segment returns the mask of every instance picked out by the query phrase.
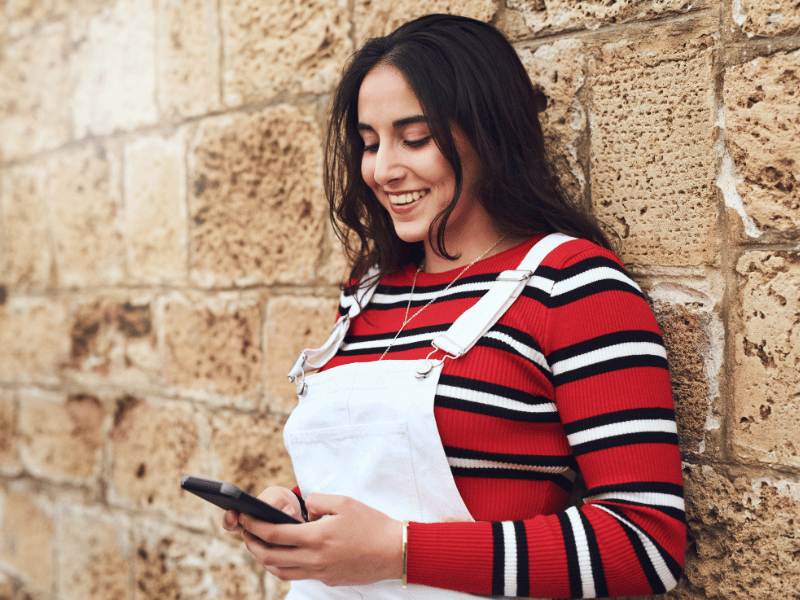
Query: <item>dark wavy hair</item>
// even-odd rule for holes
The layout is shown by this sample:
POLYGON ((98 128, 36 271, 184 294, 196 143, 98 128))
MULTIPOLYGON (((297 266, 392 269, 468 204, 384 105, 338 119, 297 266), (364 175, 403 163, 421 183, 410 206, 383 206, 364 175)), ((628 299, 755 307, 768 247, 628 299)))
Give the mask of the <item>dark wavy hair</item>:
POLYGON ((391 65, 399 70, 415 94, 429 123, 431 136, 455 173, 455 191, 451 202, 431 223, 428 234, 434 252, 448 259, 456 259, 445 247, 445 227, 460 195, 463 182, 462 168, 451 127, 456 124, 472 144, 484 170, 478 197, 498 231, 521 237, 556 232, 590 240, 608 249, 610 245, 594 218, 578 203, 566 199, 546 155, 541 127, 537 115, 542 95, 535 90, 517 54, 506 38, 494 26, 465 17, 433 14, 408 22, 387 36, 369 39, 348 61, 333 100, 326 141, 325 186, 334 230, 345 246, 351 265, 349 283, 344 286, 350 293, 371 266, 378 265, 378 277, 423 258, 423 243, 406 243, 397 236, 390 216, 361 177, 361 163, 364 144, 358 130, 358 94, 365 76, 378 65, 391 65))

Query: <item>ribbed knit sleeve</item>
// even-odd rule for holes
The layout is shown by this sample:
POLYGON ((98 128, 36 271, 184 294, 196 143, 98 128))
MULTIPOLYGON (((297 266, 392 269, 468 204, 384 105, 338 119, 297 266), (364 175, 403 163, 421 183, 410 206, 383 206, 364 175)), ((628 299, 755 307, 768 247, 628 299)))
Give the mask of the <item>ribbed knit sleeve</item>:
MULTIPOLYGON (((445 447, 460 490, 477 523, 411 524, 409 532, 408 580, 412 583, 482 594, 543 598, 581 598, 659 594, 675 586, 682 567, 685 544, 685 522, 679 449, 665 349, 653 315, 642 294, 613 254, 578 240, 548 258, 537 272, 538 282, 521 301, 544 315, 527 331, 512 317, 494 328, 508 336, 504 343, 488 344, 500 352, 526 354, 522 345, 545 360, 532 371, 543 381, 529 388, 518 376, 508 383, 515 394, 532 393, 526 404, 552 399, 558 422, 529 418, 510 403, 485 410, 462 398, 438 402, 445 447), (580 507, 563 508, 570 482, 570 463, 581 472, 587 488, 580 507), (487 412, 486 427, 506 436, 505 452, 496 452, 504 444, 482 441, 474 422, 487 412), (552 498, 558 509, 514 496, 527 493, 552 498), (525 506, 534 507, 543 514, 525 515, 525 506), (463 441, 448 432, 457 430, 461 422, 463 441)), ((488 376, 472 373, 467 388, 488 376)), ((492 379, 503 380, 502 374, 494 373, 492 379)), ((504 362, 498 354, 497 368, 504 362)))

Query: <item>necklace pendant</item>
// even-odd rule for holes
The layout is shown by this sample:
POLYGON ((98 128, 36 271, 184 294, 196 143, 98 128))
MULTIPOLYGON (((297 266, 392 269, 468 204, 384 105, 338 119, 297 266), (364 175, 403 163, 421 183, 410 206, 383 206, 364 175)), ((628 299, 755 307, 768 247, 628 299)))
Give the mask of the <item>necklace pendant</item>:
POLYGON ((427 378, 434 366, 431 360, 426 359, 421 361, 416 370, 415 377, 419 379, 427 378))

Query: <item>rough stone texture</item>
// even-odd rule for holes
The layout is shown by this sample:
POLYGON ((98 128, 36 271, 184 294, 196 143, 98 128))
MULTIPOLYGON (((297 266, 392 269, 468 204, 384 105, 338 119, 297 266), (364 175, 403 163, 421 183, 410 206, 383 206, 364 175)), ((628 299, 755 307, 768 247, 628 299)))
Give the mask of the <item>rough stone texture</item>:
POLYGON ((547 100, 546 110, 538 115, 544 133, 546 146, 565 191, 570 198, 581 201, 585 194, 586 183, 585 172, 589 160, 583 148, 587 133, 585 109, 578 97, 586 80, 586 59, 583 42, 575 39, 565 39, 533 49, 519 49, 520 57, 535 87, 542 91, 547 100))
POLYGON ((112 437, 113 451, 113 464, 112 471, 113 489, 110 496, 115 503, 133 505, 138 508, 167 509, 178 515, 200 515, 204 507, 199 504, 186 502, 185 494, 178 485, 183 474, 199 472, 202 459, 201 429, 195 411, 182 403, 146 401, 132 396, 123 396, 116 400, 112 437))
POLYGON ((18 467, 18 454, 17 447, 18 435, 16 407, 11 395, 8 392, 0 391, 0 472, 8 472, 12 473, 16 471, 18 467))
POLYGON ((732 0, 732 15, 735 22, 749 37, 757 36, 796 35, 800 25, 800 7, 794 0, 732 0))
POLYGON ((714 21, 705 16, 702 21, 686 21, 648 29, 638 41, 624 40, 603 45, 598 57, 589 62, 593 101, 590 118, 592 163, 591 168, 592 203, 598 216, 617 231, 623 241, 622 260, 642 265, 690 265, 714 263, 718 258, 719 241, 716 236, 717 206, 714 190, 713 116, 711 94, 713 80, 712 55, 714 21))
POLYGON ((800 570, 796 567, 800 552, 800 483, 787 479, 774 480, 768 477, 728 476, 707 466, 685 465, 684 474, 689 540, 685 570, 685 582, 668 597, 678 599, 702 598, 739 599, 796 598, 800 583, 800 570))
POLYGON ((118 0, 114 6, 74 23, 71 32, 75 51, 71 58, 73 93, 72 98, 72 116, 75 134, 79 139, 90 134, 107 134, 119 129, 131 129, 157 121, 155 80, 155 20, 154 3, 131 0, 118 0))
POLYGON ((222 541, 164 526, 162 522, 137 522, 136 529, 134 579, 134 600, 178 600, 186 598, 202 600, 234 600, 261 598, 259 579, 254 568, 259 568, 244 549, 244 545, 240 541, 236 550, 222 541))
POLYGON ((281 105, 256 114, 205 120, 193 146, 190 202, 192 261, 193 277, 206 285, 286 282, 296 283, 308 281, 318 257, 324 229, 324 216, 327 205, 321 189, 321 159, 320 134, 313 118, 304 110, 281 105))
POLYGON ((725 122, 730 152, 739 175, 737 188, 747 213, 759 229, 773 229, 779 231, 800 230, 800 50, 792 53, 779 53, 726 69, 724 86, 725 122))
POLYGON ((158 7, 158 97, 160 108, 170 116, 177 115, 187 116, 201 114, 220 107, 220 45, 217 8, 217 2, 210 0, 163 0, 158 7))
POLYGON ((118 160, 113 160, 103 147, 83 148, 57 156, 49 161, 46 167, 48 179, 47 192, 53 227, 59 284, 67 286, 92 286, 119 282, 123 277, 125 265, 125 255, 122 231, 118 160))
POLYGON ((267 573, 265 578, 266 582, 267 600, 284 600, 290 589, 291 582, 281 580, 271 574, 267 573))
POLYGON ((0 547, 0 559, 20 573, 31 586, 39 591, 47 593, 52 592, 54 573, 53 557, 54 525, 52 520, 31 495, 12 491, 5 495, 2 516, 2 527, 3 535, 0 547))
POLYGON ((130 272, 136 277, 149 282, 167 282, 185 280, 188 260, 188 225, 186 203, 186 172, 184 164, 186 142, 181 132, 169 138, 142 138, 126 147, 125 152, 124 190, 130 272))
POLYGON ((14 289, 20 290, 44 288, 50 284, 51 272, 53 266, 52 247, 44 195, 44 183, 41 168, 24 168, 10 169, 3 183, 4 192, 0 197, 0 211, 5 222, 14 225, 5 228, 4 277, 5 283, 14 289))
POLYGON ((204 300, 175 295, 164 302, 163 310, 165 378, 169 387, 193 391, 204 395, 238 397, 237 404, 253 408, 257 405, 257 397, 261 390, 264 357, 261 345, 261 332, 263 320, 263 305, 258 298, 223 295, 204 300))
POLYGON ((97 397, 86 394, 73 394, 69 395, 36 391, 22 391, 20 395, 20 455, 26 469, 37 476, 79 483, 91 481, 99 475, 102 461, 105 432, 104 424, 105 410, 102 403, 97 397))
POLYGON ((135 388, 154 387, 161 381, 162 359, 156 347, 156 329, 154 322, 152 298, 143 297, 118 296, 117 297, 81 298, 73 309, 71 319, 69 360, 65 373, 73 380, 85 386, 100 385, 110 382, 135 388))
POLYGON ((279 421, 260 416, 228 414, 224 413, 216 416, 212 419, 211 446, 213 464, 220 466, 215 476, 222 480, 231 482, 252 495, 259 495, 267 486, 276 485, 293 488, 296 484, 292 467, 283 443, 283 420, 279 421))
POLYGON ((111 515, 98 508, 63 507, 61 511, 58 529, 59 567, 58 572, 60 600, 105 600, 130 598, 131 558, 131 540, 130 525, 125 518, 119 515, 111 515))
POLYGON ((494 17, 500 4, 499 0, 437 0, 433 2, 426 0, 356 0, 354 9, 356 28, 357 46, 360 47, 367 38, 372 37, 384 36, 391 32, 404 23, 418 17, 431 13, 457 14, 488 22, 494 17))
POLYGON ((684 450, 699 450, 704 441, 707 425, 707 416, 711 399, 704 359, 712 350, 709 327, 711 320, 711 315, 693 311, 682 305, 656 303, 654 309, 667 352, 680 444, 684 450))
POLYGON ((55 24, 31 36, 0 46, 0 156, 6 159, 17 158, 46 149, 50 149, 66 142, 69 136, 68 79, 64 56, 68 46, 67 30, 63 24, 55 24))
POLYGON ((266 356, 267 370, 266 380, 271 410, 289 412, 296 404, 296 386, 287 380, 287 374, 302 350, 306 348, 319 348, 329 336, 335 323, 338 299, 330 298, 301 298, 286 296, 273 299, 269 302, 267 309, 266 346, 266 356))
POLYGON ((223 79, 225 104, 232 106, 260 98, 271 97, 282 92, 324 92, 330 90, 337 80, 342 66, 353 49, 349 39, 350 21, 347 0, 286 0, 282 2, 264 2, 260 0, 224 0, 221 5, 223 37, 225 50, 223 79))
POLYGON ((53 382, 57 381, 58 373, 68 354, 69 327, 66 323, 66 311, 61 301, 57 299, 28 298, 11 295, 6 297, 4 292, 0 305, 0 380, 10 382, 25 382, 30 381, 53 382))
POLYGON ((739 276, 738 295, 738 327, 734 339, 734 369, 735 401, 731 426, 734 451, 740 459, 800 467, 800 349, 800 252, 747 252, 739 258, 736 269, 739 276))
POLYGON ((526 23, 533 34, 543 31, 557 31, 584 28, 595 29, 603 25, 654 18, 673 13, 681 13, 709 5, 708 1, 693 2, 692 0, 507 0, 508 7, 518 10, 523 14, 526 23))

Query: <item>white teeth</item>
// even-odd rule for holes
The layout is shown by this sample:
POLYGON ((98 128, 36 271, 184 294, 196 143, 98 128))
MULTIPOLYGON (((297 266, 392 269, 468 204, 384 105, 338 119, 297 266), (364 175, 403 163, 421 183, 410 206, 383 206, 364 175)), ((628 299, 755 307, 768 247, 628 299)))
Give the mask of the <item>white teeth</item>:
POLYGON ((419 199, 428 193, 428 190, 421 191, 416 191, 404 194, 398 195, 390 195, 390 200, 392 204, 397 205, 403 205, 408 204, 414 201, 419 199))

